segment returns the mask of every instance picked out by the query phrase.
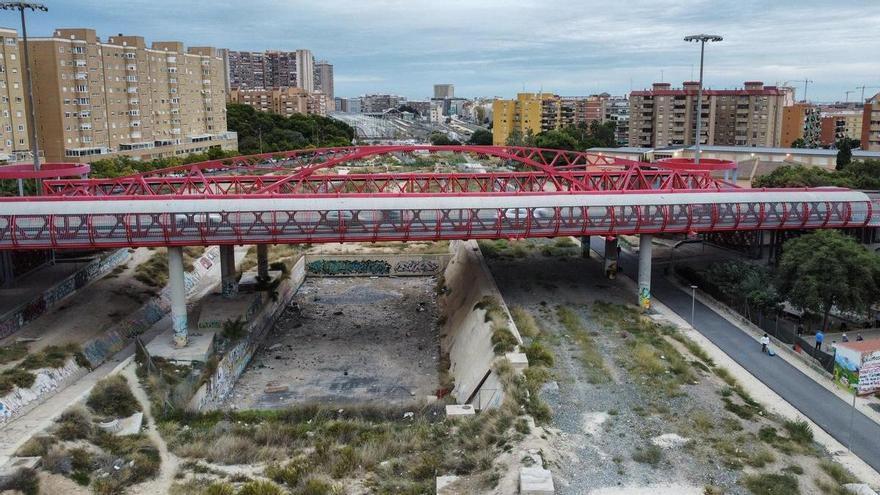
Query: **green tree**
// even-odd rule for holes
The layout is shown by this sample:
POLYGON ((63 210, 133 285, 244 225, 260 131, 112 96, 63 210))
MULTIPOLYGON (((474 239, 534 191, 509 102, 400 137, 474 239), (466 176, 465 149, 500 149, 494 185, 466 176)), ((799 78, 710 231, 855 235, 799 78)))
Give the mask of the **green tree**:
POLYGON ((477 129, 471 136, 467 144, 478 145, 493 145, 493 135, 490 131, 483 129, 477 129))
POLYGON ((831 308, 846 312, 867 312, 880 296, 880 262, 877 255, 868 251, 854 239, 834 230, 820 230, 788 241, 784 244, 777 275, 779 292, 794 306, 805 311, 822 315, 822 329, 826 328, 831 308))
POLYGON ((838 144, 838 153, 836 159, 836 170, 840 171, 844 169, 852 160, 852 150, 849 138, 845 138, 840 140, 838 144))
POLYGON ((567 150, 576 150, 578 146, 577 140, 567 133, 560 130, 552 130, 544 132, 538 134, 535 139, 535 146, 541 148, 567 150))
POLYGON ((227 124, 229 129, 238 133, 239 141, 239 151, 243 154, 265 153, 305 148, 311 146, 318 147, 349 146, 356 135, 354 129, 343 122, 317 115, 303 114, 295 114, 289 117, 259 111, 248 105, 229 103, 227 107, 227 124))
POLYGON ((433 132, 429 139, 432 145, 439 146, 454 145, 458 145, 462 144, 459 141, 451 139, 444 133, 440 132, 433 132))
POLYGON ((522 146, 524 143, 523 134, 519 129, 515 128, 509 133, 505 143, 508 146, 522 146))
POLYGON ((804 139, 802 138, 797 138, 791 143, 791 147, 794 148, 807 148, 806 143, 804 139))

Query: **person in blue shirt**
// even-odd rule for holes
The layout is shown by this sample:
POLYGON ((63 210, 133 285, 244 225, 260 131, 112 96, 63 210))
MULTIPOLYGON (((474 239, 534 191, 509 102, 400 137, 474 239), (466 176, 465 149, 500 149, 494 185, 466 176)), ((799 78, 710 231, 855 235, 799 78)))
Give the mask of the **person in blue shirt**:
POLYGON ((816 333, 815 338, 815 349, 817 350, 821 350, 821 347, 824 340, 824 334, 821 330, 816 333))

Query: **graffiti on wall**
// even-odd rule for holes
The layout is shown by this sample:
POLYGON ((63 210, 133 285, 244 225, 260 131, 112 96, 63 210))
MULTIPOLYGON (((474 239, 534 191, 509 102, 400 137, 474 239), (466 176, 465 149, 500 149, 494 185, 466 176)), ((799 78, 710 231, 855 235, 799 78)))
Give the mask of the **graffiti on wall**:
POLYGON ((320 259, 308 263, 307 266, 308 273, 314 275, 334 276, 345 275, 388 275, 391 271, 391 266, 387 261, 381 260, 330 260, 320 259))
POLYGON ((127 262, 130 257, 129 249, 119 249, 105 257, 93 261, 69 277, 15 309, 0 318, 0 338, 3 338, 17 331, 23 326, 37 318, 65 298, 94 280, 106 274, 119 265, 127 262))
POLYGON ((438 272, 440 266, 438 262, 430 259, 413 259, 415 260, 399 261, 395 266, 395 272, 398 273, 426 274, 432 274, 438 272))

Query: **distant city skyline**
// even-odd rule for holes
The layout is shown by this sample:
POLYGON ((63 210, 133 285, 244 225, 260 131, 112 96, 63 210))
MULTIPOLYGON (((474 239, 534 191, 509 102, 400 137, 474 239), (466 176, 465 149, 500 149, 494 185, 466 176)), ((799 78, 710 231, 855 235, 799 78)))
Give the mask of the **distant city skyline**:
MULTIPOLYGON (((208 45, 236 50, 307 49, 334 65, 336 96, 348 97, 368 93, 394 93, 413 99, 430 98, 434 83, 454 83, 457 97, 512 96, 521 91, 545 91, 570 95, 608 92, 615 95, 646 88, 661 79, 676 86, 698 74, 699 47, 681 40, 685 35, 702 32, 724 35, 725 41, 707 47, 705 85, 714 88, 735 88, 745 80, 760 80, 770 85, 790 81, 802 98, 804 78, 812 80, 807 96, 816 101, 843 101, 850 90, 849 102, 861 97, 856 85, 880 86, 880 40, 872 34, 880 23, 880 11, 872 0, 857 0, 834 6, 823 0, 740 1, 735 4, 709 0, 639 0, 624 2, 557 0, 522 0, 513 5, 502 0, 429 2, 425 1, 371 0, 354 4, 338 0, 315 3, 275 0, 251 0, 245 9, 236 1, 109 0, 45 1, 51 11, 29 15, 29 35, 48 36, 57 27, 93 27, 103 39, 119 33, 144 36, 148 41, 180 40, 189 46, 208 45)), ((18 29, 18 16, 4 11, 0 25, 18 29)), ((867 89, 866 98, 880 90, 867 89)))

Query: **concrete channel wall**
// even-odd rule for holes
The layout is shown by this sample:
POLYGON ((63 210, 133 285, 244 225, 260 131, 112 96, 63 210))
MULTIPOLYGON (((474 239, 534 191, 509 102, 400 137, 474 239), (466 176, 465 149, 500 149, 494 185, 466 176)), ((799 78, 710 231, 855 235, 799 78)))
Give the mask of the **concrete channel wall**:
MULTIPOLYGON (((127 318, 112 325, 99 337, 82 344, 83 353, 92 368, 96 368, 131 342, 134 337, 146 331, 165 316, 170 310, 167 287, 127 318)), ((89 369, 78 365, 72 358, 62 368, 35 370, 36 379, 33 385, 25 389, 17 387, 6 395, 0 398, 0 425, 24 414, 89 373, 89 369)), ((194 263, 194 271, 185 273, 185 285, 189 297, 202 279, 209 271, 219 256, 219 250, 216 246, 206 250, 194 263)), ((104 258, 107 267, 90 271, 94 277, 98 277, 97 273, 106 274, 114 267, 127 261, 131 257, 126 248, 104 258)))
POLYGON ((236 382, 262 343, 266 335, 285 308, 299 289, 306 277, 306 257, 301 257, 292 269, 289 277, 280 284, 277 297, 274 301, 262 292, 263 303, 262 307, 248 325, 247 337, 228 350, 218 363, 216 371, 195 393, 189 404, 190 409, 196 411, 216 409, 232 390, 236 382))
POLYGON ((24 302, 0 317, 0 338, 4 338, 20 330, 23 326, 39 317, 75 292, 107 274, 118 266, 128 262, 131 256, 128 248, 115 250, 105 256, 99 257, 52 287, 37 295, 29 301, 24 302))
POLYGON ((450 244, 452 257, 444 272, 444 281, 448 291, 440 300, 441 310, 446 317, 441 333, 443 351, 449 353, 451 365, 450 370, 456 384, 452 393, 458 403, 463 404, 473 395, 472 404, 478 409, 498 407, 503 401, 504 395, 501 383, 492 368, 497 359, 502 357, 495 354, 491 340, 492 332, 491 323, 486 321, 486 310, 474 307, 486 296, 496 298, 507 317, 509 328, 520 344, 522 339, 475 241, 455 241, 450 244))
POLYGON ((447 254, 423 254, 419 255, 397 254, 363 254, 341 255, 316 255, 306 255, 306 267, 308 276, 317 277, 387 276, 428 276, 439 275, 445 267, 451 256, 447 254))

